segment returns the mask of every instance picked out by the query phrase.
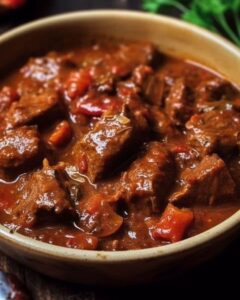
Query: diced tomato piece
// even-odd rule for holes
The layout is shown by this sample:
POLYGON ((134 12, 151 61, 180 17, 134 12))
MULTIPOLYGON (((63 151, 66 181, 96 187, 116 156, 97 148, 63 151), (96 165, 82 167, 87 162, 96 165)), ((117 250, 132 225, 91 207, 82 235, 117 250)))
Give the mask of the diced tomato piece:
POLYGON ((66 145, 66 143, 70 141, 72 137, 73 133, 72 129, 70 125, 67 121, 62 121, 62 122, 58 124, 54 131, 50 136, 48 139, 48 143, 54 146, 55 147, 60 147, 66 145))
POLYGON ((69 77, 67 81, 65 87, 66 96, 72 100, 77 98, 78 97, 82 97, 88 89, 91 83, 92 79, 88 70, 82 69, 79 71, 75 72, 71 72, 69 77))
POLYGON ((14 204, 15 200, 13 195, 12 192, 11 188, 8 187, 10 186, 5 186, 7 187, 1 187, 0 190, 0 210, 3 210, 8 209, 14 204))
POLYGON ((88 228, 91 228, 95 235, 99 237, 104 237, 109 236, 113 234, 118 231, 121 226, 123 222, 123 218, 116 213, 104 195, 98 194, 93 196, 84 203, 80 203, 80 211, 82 211, 84 216, 81 226, 88 228))
POLYGON ((4 86, 0 92, 0 111, 2 111, 6 109, 10 106, 12 102, 19 100, 19 96, 16 90, 15 91, 12 87, 6 86, 4 86))
POLYGON ((194 217, 193 213, 191 210, 187 209, 180 209, 176 207, 169 203, 160 219, 160 220, 156 225, 152 232, 153 239, 157 239, 161 238, 172 242, 173 243, 182 240, 187 230, 193 221, 194 217))
POLYGON ((116 97, 101 97, 97 98, 83 98, 78 100, 72 112, 76 114, 80 113, 87 116, 94 117, 100 117, 103 113, 105 111, 111 109, 115 110, 119 109, 122 105, 122 103, 120 99, 116 97))
POLYGON ((77 249, 94 250, 97 248, 98 242, 98 238, 94 236, 81 233, 78 233, 68 238, 66 243, 66 247, 71 248, 77 249))

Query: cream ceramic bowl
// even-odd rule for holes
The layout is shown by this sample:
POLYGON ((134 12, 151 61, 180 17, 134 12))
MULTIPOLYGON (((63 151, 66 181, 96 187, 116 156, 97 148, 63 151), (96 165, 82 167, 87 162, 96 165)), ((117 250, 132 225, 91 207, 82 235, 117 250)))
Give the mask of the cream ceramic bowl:
MULTIPOLYGON (((174 55, 192 59, 216 70, 233 82, 240 85, 240 50, 225 40, 211 33, 180 21, 165 17, 141 13, 122 11, 92 11, 67 14, 40 20, 18 28, 0 36, 0 73, 3 74, 12 67, 21 59, 47 51, 85 41, 90 36, 103 36, 136 40, 150 41, 159 46, 161 51, 174 55)), ((56 278, 88 284, 109 285, 119 285, 151 282, 181 271, 209 258, 224 248, 237 232, 240 225, 240 211, 219 225, 199 235, 174 244, 149 249, 118 252, 91 251, 70 249, 39 242, 16 233, 12 234, 7 229, 0 225, 0 249, 6 254, 33 269, 56 278)))

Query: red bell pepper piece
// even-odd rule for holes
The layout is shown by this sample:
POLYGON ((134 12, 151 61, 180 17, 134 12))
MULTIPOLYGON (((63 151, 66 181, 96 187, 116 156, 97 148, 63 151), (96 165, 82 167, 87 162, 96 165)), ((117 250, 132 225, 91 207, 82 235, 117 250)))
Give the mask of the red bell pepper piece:
POLYGON ((88 70, 82 69, 79 71, 71 72, 67 81, 65 85, 65 92, 67 97, 72 100, 77 98, 78 97, 82 97, 88 89, 91 83, 92 79, 88 70))
POLYGON ((59 147, 63 146, 68 142, 71 140, 73 133, 72 129, 68 122, 67 121, 63 121, 57 125, 54 131, 50 136, 48 139, 48 143, 54 146, 55 147, 59 147))
POLYGON ((100 117, 103 113, 105 111, 110 109, 117 110, 121 108, 122 104, 121 100, 119 98, 115 97, 108 97, 104 96, 96 97, 96 99, 93 95, 93 97, 88 98, 82 98, 77 101, 75 106, 72 112, 76 114, 80 113, 87 116, 94 117, 100 117))
POLYGON ((182 240, 187 230, 193 221, 194 217, 193 213, 191 210, 183 208, 184 209, 180 209, 176 207, 171 204, 168 204, 160 220, 156 225, 152 232, 153 239, 157 239, 161 238, 165 240, 167 240, 173 243, 182 240))

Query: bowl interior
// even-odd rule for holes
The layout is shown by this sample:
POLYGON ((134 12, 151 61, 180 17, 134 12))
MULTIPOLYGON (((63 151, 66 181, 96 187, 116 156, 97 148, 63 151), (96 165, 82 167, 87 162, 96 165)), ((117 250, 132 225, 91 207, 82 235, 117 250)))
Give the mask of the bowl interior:
MULTIPOLYGON (((224 76, 236 84, 240 86, 240 78, 239 74, 240 64, 240 51, 227 41, 204 30, 170 18, 150 15, 149 14, 117 11, 97 11, 95 12, 87 12, 67 14, 45 19, 23 26, 8 33, 0 37, 0 75, 3 76, 12 68, 16 67, 19 63, 31 56, 38 55, 51 50, 57 50, 83 43, 87 40, 102 37, 132 40, 149 41, 157 45, 162 52, 196 61, 219 72, 224 76)), ((85 259, 104 260, 107 258, 112 260, 123 259, 134 259, 144 257, 164 255, 188 249, 209 241, 236 227, 240 222, 240 211, 233 216, 221 224, 210 230, 204 233, 176 244, 152 249, 137 250, 117 253, 107 253, 96 251, 82 251, 53 246, 24 237, 18 234, 11 235, 8 230, 0 226, 0 234, 11 244, 14 240, 15 246, 21 244, 27 247, 46 254, 69 256, 69 259, 75 259, 80 257, 85 259)))

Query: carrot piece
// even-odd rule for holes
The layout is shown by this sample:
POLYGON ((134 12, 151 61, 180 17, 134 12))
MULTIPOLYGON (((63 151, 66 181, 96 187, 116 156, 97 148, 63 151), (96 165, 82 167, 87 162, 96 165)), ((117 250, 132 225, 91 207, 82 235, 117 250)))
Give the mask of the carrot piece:
POLYGON ((66 96, 72 100, 78 97, 79 97, 83 96, 89 87, 91 83, 91 77, 89 73, 89 71, 82 69, 82 70, 75 72, 71 72, 69 77, 67 81, 65 87, 66 96))
POLYGON ((74 114, 82 114, 86 116, 93 117, 100 117, 104 112, 105 111, 110 109, 115 110, 119 110, 122 106, 122 102, 116 97, 104 97, 106 98, 101 97, 83 98, 85 97, 78 99, 75 104, 73 111, 74 114))
POLYGON ((67 121, 63 121, 57 125, 54 131, 50 136, 48 139, 48 143, 54 146, 55 147, 59 147, 63 146, 68 142, 71 140, 73 133, 72 129, 68 122, 67 121))
POLYGON ((182 240, 187 230, 193 221, 194 217, 193 213, 191 210, 187 209, 180 209, 176 207, 171 204, 168 204, 160 220, 156 225, 152 232, 153 239, 157 239, 161 238, 169 241, 173 243, 182 240))

